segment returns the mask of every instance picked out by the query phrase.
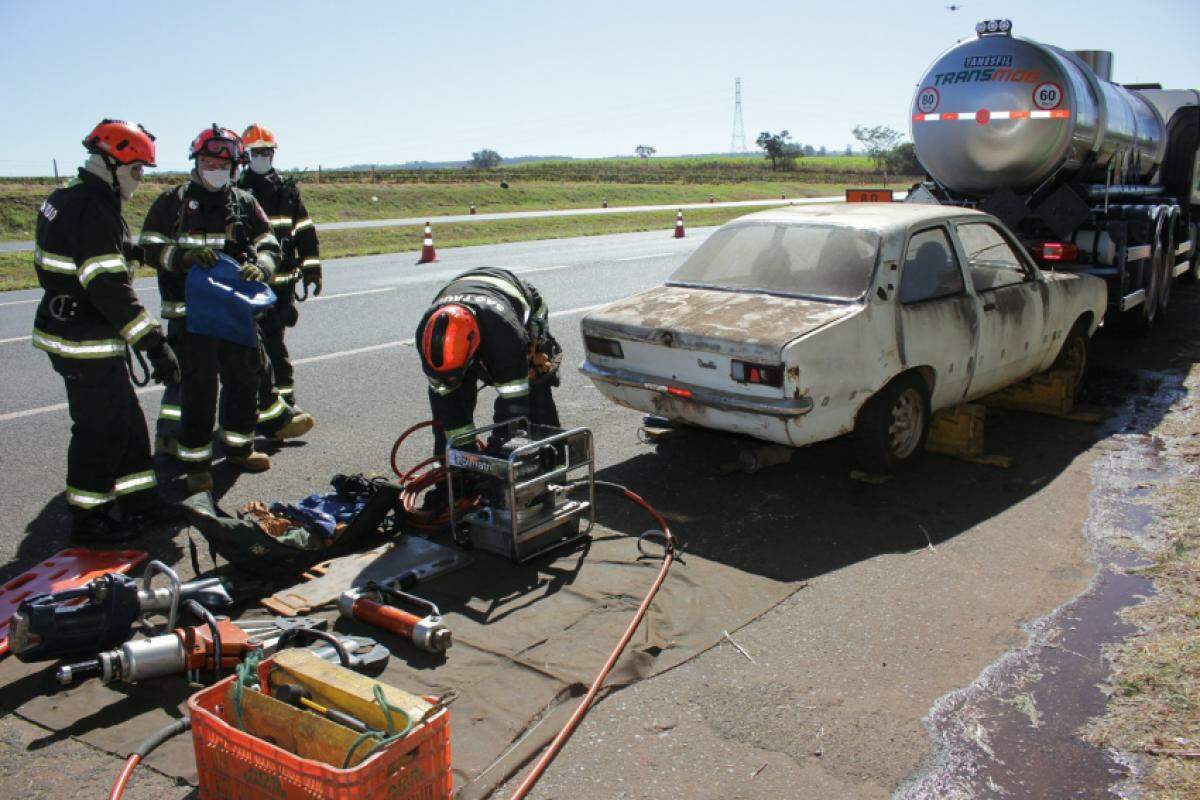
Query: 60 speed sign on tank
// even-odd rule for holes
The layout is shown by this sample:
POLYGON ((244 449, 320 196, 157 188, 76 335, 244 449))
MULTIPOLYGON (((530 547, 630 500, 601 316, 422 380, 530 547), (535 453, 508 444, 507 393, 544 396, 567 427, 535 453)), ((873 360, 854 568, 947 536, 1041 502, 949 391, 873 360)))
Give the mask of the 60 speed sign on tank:
POLYGON ((1036 86, 1033 92, 1032 99, 1037 108, 1044 110, 1052 110, 1057 108, 1061 105, 1064 95, 1062 88, 1057 84, 1053 82, 1043 82, 1036 86))

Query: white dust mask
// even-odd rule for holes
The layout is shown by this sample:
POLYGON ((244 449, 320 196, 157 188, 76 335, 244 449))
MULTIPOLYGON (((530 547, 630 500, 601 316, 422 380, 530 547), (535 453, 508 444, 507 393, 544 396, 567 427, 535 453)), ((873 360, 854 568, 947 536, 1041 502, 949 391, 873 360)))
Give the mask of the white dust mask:
POLYGON ((250 169, 255 173, 261 175, 265 174, 272 169, 273 156, 269 155, 265 156, 260 156, 250 155, 250 169))
POLYGON ((139 169, 136 178, 133 172, 137 169, 137 165, 124 165, 117 168, 115 172, 120 194, 123 200, 129 201, 141 182, 141 172, 139 169))
POLYGON ((214 170, 199 170, 198 173, 204 185, 211 190, 216 191, 224 188, 230 183, 230 171, 226 168, 214 170))

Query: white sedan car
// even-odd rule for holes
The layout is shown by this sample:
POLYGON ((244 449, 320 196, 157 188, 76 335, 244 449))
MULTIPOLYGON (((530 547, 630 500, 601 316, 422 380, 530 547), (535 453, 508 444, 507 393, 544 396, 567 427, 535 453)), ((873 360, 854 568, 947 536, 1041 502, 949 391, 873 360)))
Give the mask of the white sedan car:
POLYGON ((1052 366, 1074 370, 1081 381, 1089 342, 1107 307, 1105 282, 1084 274, 1040 270, 1010 231, 991 215, 949 206, 877 203, 780 208, 743 217, 722 226, 680 266, 665 285, 613 303, 587 315, 581 324, 587 352, 581 370, 612 402, 683 423, 798 447, 853 432, 864 468, 894 471, 921 452, 933 412, 992 393, 1052 366))

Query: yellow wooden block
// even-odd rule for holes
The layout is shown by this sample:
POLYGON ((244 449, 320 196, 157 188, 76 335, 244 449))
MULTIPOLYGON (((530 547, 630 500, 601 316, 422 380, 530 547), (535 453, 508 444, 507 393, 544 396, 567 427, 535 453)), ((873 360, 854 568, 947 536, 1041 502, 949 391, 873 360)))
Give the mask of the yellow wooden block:
POLYGON ((963 458, 975 458, 983 455, 986 408, 978 404, 968 403, 949 409, 945 409, 934 414, 925 447, 930 451, 963 458))
POLYGON ((1052 371, 1039 374, 984 398, 981 402, 988 406, 1061 416, 1069 415, 1074 407, 1075 388, 1070 371, 1052 371))
MULTIPOLYGON (((282 650, 275 656, 272 669, 267 678, 270 691, 282 683, 300 684, 311 692, 316 702, 345 712, 361 720, 371 727, 381 730, 387 728, 384 713, 374 698, 374 686, 381 686, 386 700, 393 707, 403 710, 415 725, 431 707, 431 703, 418 696, 325 661, 302 647, 282 650)), ((396 717, 393 721, 394 727, 403 727, 403 721, 396 717)))
MULTIPOLYGON (((298 756, 322 762, 342 769, 347 756, 359 735, 356 731, 331 721, 311 711, 302 710, 256 690, 245 689, 242 693, 242 721, 246 732, 298 756)), ((358 747, 349 765, 353 766, 365 759, 371 751, 371 747, 358 747)), ((226 708, 234 708, 232 684, 226 696, 226 708)))

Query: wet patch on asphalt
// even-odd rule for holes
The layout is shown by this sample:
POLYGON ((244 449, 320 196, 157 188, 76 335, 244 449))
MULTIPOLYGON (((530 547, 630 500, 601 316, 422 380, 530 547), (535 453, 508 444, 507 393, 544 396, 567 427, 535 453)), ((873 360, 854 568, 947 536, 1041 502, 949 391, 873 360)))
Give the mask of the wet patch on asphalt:
POLYGON ((1167 411, 1185 395, 1181 375, 1140 370, 1108 370, 1092 377, 1088 401, 1116 406, 1118 398, 1127 398, 1103 426, 1096 447, 1102 454, 1093 465, 1093 490, 1084 534, 1092 545, 1098 572, 1086 592, 1040 619, 1025 625, 1028 641, 992 664, 969 686, 940 698, 924 721, 935 745, 934 754, 917 775, 899 787, 895 795, 902 800, 962 800, 987 797, 1024 798, 1034 797, 1081 798, 1121 796, 1119 786, 1137 766, 1083 741, 1077 731, 1090 718, 1103 712, 1107 697, 1102 688, 1109 671, 1102 649, 1135 631, 1117 615, 1122 609, 1138 603, 1152 591, 1150 580, 1125 570, 1144 564, 1137 552, 1153 552, 1163 544, 1162 531, 1149 498, 1155 488, 1171 482, 1189 468, 1166 457, 1163 439, 1151 433, 1167 411))

